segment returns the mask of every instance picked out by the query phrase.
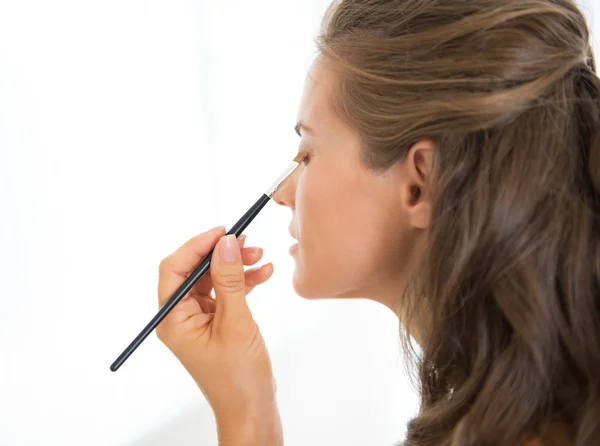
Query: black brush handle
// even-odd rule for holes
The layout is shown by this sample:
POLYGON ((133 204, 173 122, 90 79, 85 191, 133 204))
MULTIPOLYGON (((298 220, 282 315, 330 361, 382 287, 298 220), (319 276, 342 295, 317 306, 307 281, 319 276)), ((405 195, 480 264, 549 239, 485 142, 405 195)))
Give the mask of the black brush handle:
MULTIPOLYGON (((110 367, 111 371, 115 372, 139 346, 144 340, 159 324, 175 306, 191 289, 200 278, 209 270, 212 256, 214 248, 207 256, 194 270, 176 291, 173 295, 160 309, 152 319, 121 354, 113 363, 110 367)), ((269 195, 263 194, 260 198, 236 223, 227 234, 239 237, 267 203, 270 199, 269 195)))

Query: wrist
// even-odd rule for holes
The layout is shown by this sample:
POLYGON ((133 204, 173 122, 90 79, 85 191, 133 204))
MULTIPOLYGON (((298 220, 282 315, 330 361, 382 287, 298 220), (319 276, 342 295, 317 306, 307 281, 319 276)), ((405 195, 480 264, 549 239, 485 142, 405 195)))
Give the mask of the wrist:
POLYGON ((225 417, 217 418, 216 422, 219 442, 219 446, 283 446, 283 432, 279 413, 275 403, 266 407, 262 407, 258 409, 247 410, 233 417, 225 417))

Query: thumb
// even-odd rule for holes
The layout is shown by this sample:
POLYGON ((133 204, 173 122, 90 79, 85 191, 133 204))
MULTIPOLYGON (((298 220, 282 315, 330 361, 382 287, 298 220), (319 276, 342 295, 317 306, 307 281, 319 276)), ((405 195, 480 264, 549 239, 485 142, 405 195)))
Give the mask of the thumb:
POLYGON ((235 235, 229 235, 221 238, 214 250, 210 267, 212 280, 215 293, 216 306, 215 315, 215 324, 219 325, 224 322, 233 321, 237 321, 250 315, 250 311, 247 305, 245 291, 245 275, 239 245, 236 239, 235 235))

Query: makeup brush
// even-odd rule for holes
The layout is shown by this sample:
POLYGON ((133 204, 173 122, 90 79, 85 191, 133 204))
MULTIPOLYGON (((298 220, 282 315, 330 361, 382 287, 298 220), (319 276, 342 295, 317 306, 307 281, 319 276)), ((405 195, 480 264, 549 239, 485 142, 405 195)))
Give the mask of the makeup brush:
MULTIPOLYGON (((164 304, 153 318, 113 363, 110 367, 111 371, 115 372, 139 346, 143 341, 158 325, 184 296, 189 292, 194 285, 209 269, 214 248, 174 293, 172 297, 164 304)), ((304 151, 299 153, 267 192, 260 197, 256 202, 237 222, 227 233, 227 235, 234 234, 236 238, 240 236, 246 228, 259 213, 283 183, 293 172, 297 168, 307 155, 304 151)))

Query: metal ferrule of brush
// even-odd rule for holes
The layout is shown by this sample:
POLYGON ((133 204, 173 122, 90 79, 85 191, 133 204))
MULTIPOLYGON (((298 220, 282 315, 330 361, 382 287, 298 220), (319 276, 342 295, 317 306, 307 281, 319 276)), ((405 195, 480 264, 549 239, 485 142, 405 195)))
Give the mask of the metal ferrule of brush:
POLYGON ((281 185, 293 172, 299 165, 300 163, 293 161, 277 180, 273 184, 267 191, 265 194, 270 198, 274 195, 281 185))

